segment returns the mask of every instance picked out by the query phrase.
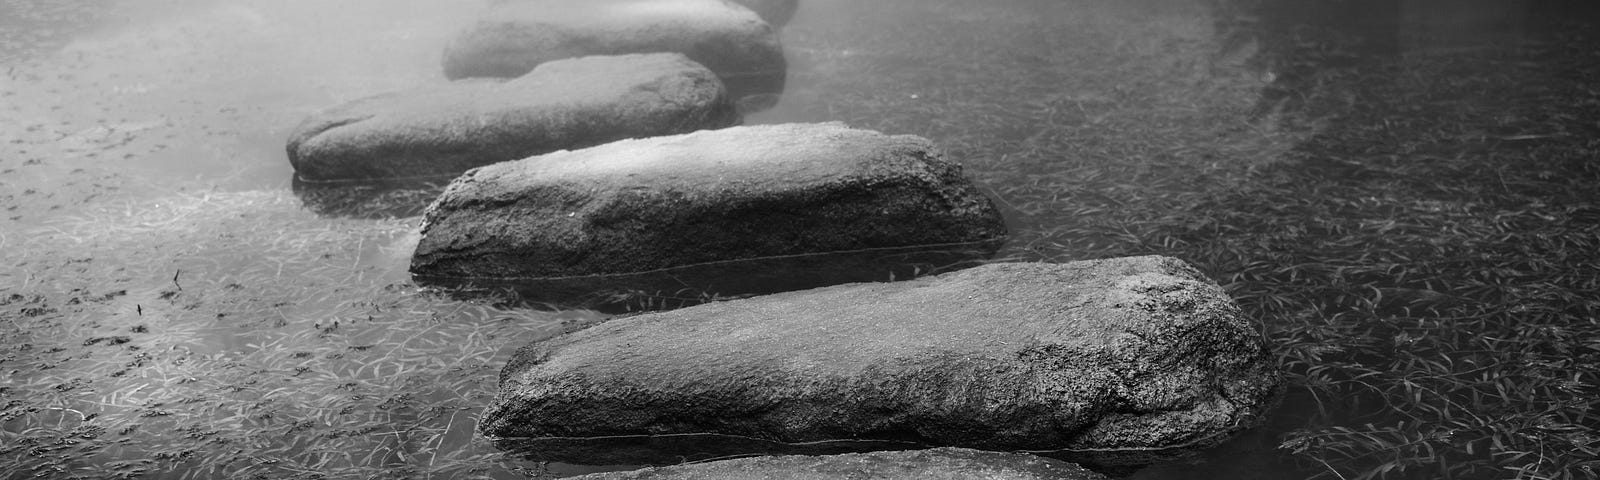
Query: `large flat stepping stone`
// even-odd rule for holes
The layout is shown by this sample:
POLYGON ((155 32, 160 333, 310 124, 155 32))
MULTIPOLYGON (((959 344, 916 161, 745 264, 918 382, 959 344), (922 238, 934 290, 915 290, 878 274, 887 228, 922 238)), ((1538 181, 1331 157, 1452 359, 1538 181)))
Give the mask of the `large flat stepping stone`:
POLYGON ((840 283, 891 279, 872 260, 889 265, 922 254, 948 256, 946 264, 992 255, 1006 235, 1003 219, 991 202, 925 138, 884 134, 831 123, 747 126, 673 136, 621 141, 582 150, 558 152, 476 169, 455 180, 428 210, 410 271, 420 280, 435 283, 456 280, 529 282, 549 291, 567 283, 576 292, 592 288, 672 289, 698 286, 724 293, 743 293, 753 288, 797 289, 840 283), (759 281, 751 275, 790 281, 782 285, 759 281), (817 273, 815 282, 800 281, 810 273, 817 273))
POLYGON ((957 448, 937 448, 927 450, 879 452, 822 456, 768 456, 645 469, 635 471, 588 474, 572 478, 590 480, 627 480, 634 479, 673 480, 822 480, 856 479, 865 480, 1109 480, 1109 478, 1074 464, 1025 454, 994 452, 957 448))
POLYGON ((514 80, 469 80, 370 97, 319 112, 306 120, 291 134, 286 150, 299 179, 309 181, 390 179, 455 175, 475 167, 563 149, 581 148, 627 138, 675 134, 736 124, 740 120, 717 77, 706 68, 676 53, 575 58, 547 63, 514 80))
POLYGON ((659 52, 679 52, 711 69, 721 77, 735 101, 748 96, 770 96, 783 92, 787 66, 775 28, 749 9, 721 0, 500 0, 492 4, 479 22, 463 31, 445 49, 443 64, 447 78, 520 76, 542 63, 577 56, 659 52))
POLYGON ((719 453, 789 453, 774 441, 803 450, 820 444, 880 441, 1032 452, 1111 470, 1165 461, 1216 445, 1259 422, 1280 395, 1281 375, 1262 337, 1221 289, 1185 263, 1169 257, 1145 256, 1057 264, 999 263, 904 282, 852 284, 715 303, 618 319, 519 349, 501 373, 500 393, 480 418, 480 432, 543 459, 580 464, 613 444, 631 457, 605 456, 603 462, 673 463, 681 451, 670 442, 712 434, 748 441, 700 442, 696 450, 719 453))

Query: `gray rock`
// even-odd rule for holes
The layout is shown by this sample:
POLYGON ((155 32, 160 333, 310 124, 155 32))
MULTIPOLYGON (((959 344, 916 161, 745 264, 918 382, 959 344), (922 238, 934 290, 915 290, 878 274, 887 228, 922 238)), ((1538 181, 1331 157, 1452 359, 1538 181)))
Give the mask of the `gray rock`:
POLYGON ((446 48, 443 63, 446 76, 452 79, 472 77, 516 77, 545 62, 579 56, 658 52, 679 52, 708 67, 720 76, 734 100, 753 95, 782 93, 787 67, 775 29, 751 10, 720 0, 500 0, 493 3, 480 21, 457 36, 446 48))
MULTIPOLYGON (((599 442, 705 433, 755 439, 750 449, 764 449, 763 441, 805 446, 805 442, 884 440, 1036 453, 1113 470, 1172 459, 1215 445, 1258 422, 1281 394, 1280 371, 1258 332, 1220 288, 1179 259, 1149 256, 1055 264, 1003 262, 906 282, 853 284, 708 304, 679 310, 625 317, 522 348, 501 372, 499 395, 480 417, 480 431, 490 437, 589 439, 599 442)), ((544 458, 577 463, 584 459, 545 449, 544 458)), ((649 463, 673 460, 639 451, 634 461, 649 463)))
POLYGON ((737 124, 740 120, 718 78, 708 70, 677 53, 580 58, 547 63, 519 78, 508 80, 470 80, 365 98, 315 114, 294 130, 287 145, 289 159, 301 179, 309 181, 382 179, 454 175, 474 167, 565 149, 586 147, 626 138, 673 134, 737 124))
MULTIPOLYGON (((761 259, 813 259, 819 269, 854 264, 860 257, 836 258, 823 255, 850 252, 876 253, 926 248, 975 248, 973 255, 991 255, 1005 236, 1004 220, 989 200, 926 140, 915 136, 892 136, 833 123, 746 126, 674 136, 621 141, 583 150, 559 152, 476 169, 455 180, 428 210, 410 270, 421 279, 575 280, 581 277, 604 277, 761 259)), ((724 283, 739 282, 722 271, 724 283)))
POLYGON ((781 27, 785 25, 792 19, 798 8, 798 0, 731 0, 753 11, 772 26, 781 27))
POLYGON ((774 456, 747 458, 620 472, 613 472, 584 475, 572 478, 594 480, 658 479, 735 480, 836 480, 840 479, 879 480, 962 480, 976 479, 999 480, 1109 480, 1109 478, 1073 464, 1026 454, 993 452, 956 448, 938 448, 926 450, 862 453, 825 456, 774 456))

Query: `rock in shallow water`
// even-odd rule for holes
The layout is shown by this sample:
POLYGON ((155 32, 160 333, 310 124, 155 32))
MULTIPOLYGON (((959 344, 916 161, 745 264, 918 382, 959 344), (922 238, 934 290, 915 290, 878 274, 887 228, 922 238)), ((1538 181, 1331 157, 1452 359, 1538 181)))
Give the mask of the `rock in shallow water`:
MULTIPOLYGON (((422 238, 410 267, 420 280, 474 279, 575 281, 598 278, 598 283, 628 283, 640 279, 620 276, 707 265, 718 267, 712 280, 731 285, 745 281, 733 262, 784 258, 788 267, 839 270, 847 281, 876 280, 882 274, 872 268, 852 277, 862 258, 822 255, 849 252, 888 256, 914 249, 972 248, 965 258, 992 254, 1006 233, 1003 219, 990 201, 925 139, 848 128, 840 124, 790 124, 740 127, 675 136, 628 140, 577 151, 561 152, 476 169, 455 180, 427 211, 422 238)), ((668 276, 692 283, 692 273, 671 270, 668 276)))
POLYGON ((764 440, 722 443, 723 454, 791 452, 770 442, 785 442, 804 452, 810 442, 884 440, 930 445, 1031 451, 1103 468, 1135 467, 1180 456, 1215 445, 1258 422, 1279 395, 1281 378, 1264 340, 1221 289, 1180 260, 1151 256, 1055 264, 1029 263, 993 264, 906 282, 846 285, 709 304, 685 309, 623 318, 522 348, 501 372, 501 392, 479 421, 482 433, 499 438, 552 438, 560 442, 541 447, 518 440, 506 441, 536 458, 574 463, 588 462, 612 443, 628 444, 629 457, 610 456, 603 462, 673 463, 676 451, 636 440, 642 437, 653 441, 704 433, 764 440))
POLYGON ((626 138, 673 134, 732 125, 740 121, 719 79, 706 68, 678 54, 659 54, 586 57, 546 63, 521 77, 507 81, 483 79, 456 82, 366 98, 317 113, 297 127, 287 143, 288 156, 300 179, 308 181, 363 180, 455 175, 474 167, 563 149, 580 148, 626 138))
POLYGON ((443 61, 446 77, 453 79, 472 77, 515 77, 545 62, 579 56, 658 52, 679 52, 711 69, 721 77, 735 101, 748 95, 782 93, 787 67, 775 29, 750 10, 722 0, 499 0, 493 3, 480 21, 457 36, 446 48, 443 61))
POLYGON ((791 20, 798 8, 798 0, 733 0, 734 2, 744 6, 758 14, 763 20, 776 27, 782 27, 791 20))
POLYGON ((1105 476, 1093 472, 1076 465, 1026 454, 993 452, 956 448, 938 448, 926 450, 865 453, 822 456, 785 456, 746 458, 632 471, 591 474, 573 478, 593 480, 655 479, 738 480, 766 479, 803 480, 869 479, 878 480, 1108 480, 1105 476))

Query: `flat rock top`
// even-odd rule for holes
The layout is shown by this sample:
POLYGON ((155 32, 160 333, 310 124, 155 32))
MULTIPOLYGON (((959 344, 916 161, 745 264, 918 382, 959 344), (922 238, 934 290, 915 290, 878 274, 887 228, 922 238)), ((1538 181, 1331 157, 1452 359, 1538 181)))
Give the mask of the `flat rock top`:
POLYGON ((912 358, 932 352, 966 356, 1010 356, 1033 347, 1096 353, 1092 357, 1125 357, 1163 349, 1180 333, 1202 323, 1237 321, 1225 296, 1190 267, 1175 258, 1150 256, 1057 264, 1029 263, 992 264, 933 277, 901 282, 855 284, 770 295, 750 301, 718 302, 691 308, 617 320, 547 342, 544 347, 561 351, 538 368, 544 371, 582 372, 597 367, 606 371, 657 370, 670 367, 737 370, 752 365, 802 372, 811 377, 855 377, 889 359, 912 358), (1133 314, 1136 309, 1175 305, 1193 306, 1195 312, 1166 319, 1171 323, 1152 324, 1149 314, 1133 314), (672 345, 670 349, 636 348, 618 356, 615 345, 672 345), (733 350, 739 352, 740 365, 719 360, 733 350), (1093 314, 1073 314, 1079 308, 1093 314))
POLYGON ((880 452, 823 456, 782 456, 746 458, 624 472, 614 472, 586 475, 574 478, 595 480, 604 479, 788 480, 835 480, 842 479, 875 480, 972 479, 1007 480, 1108 480, 1105 476, 1092 472, 1074 464, 1024 454, 992 452, 958 448, 939 448, 927 450, 880 452))
POLYGON ((364 98, 318 112, 304 121, 291 133, 287 146, 290 160, 303 180, 365 179, 456 174, 477 166, 547 152, 559 148, 591 145, 619 138, 687 131, 737 122, 720 80, 707 68, 676 52, 609 56, 590 56, 547 62, 512 80, 468 79, 364 98))
MULTIPOLYGON (((469 79, 372 97, 347 104, 336 111, 381 112, 386 114, 365 119, 370 122, 391 118, 413 123, 430 118, 438 119, 434 123, 457 120, 460 115, 481 115, 492 112, 529 110, 565 105, 614 104, 633 92, 658 89, 662 80, 710 73, 703 66, 678 53, 653 53, 609 56, 589 56, 542 63, 523 76, 507 80, 491 79, 469 79)), ((363 124, 363 128, 383 128, 372 124, 363 124)))
POLYGON ((598 90, 634 90, 659 78, 681 75, 685 72, 705 72, 705 67, 678 53, 645 53, 641 54, 605 55, 588 56, 542 63, 524 76, 509 80, 503 84, 507 89, 537 91, 548 101, 559 102, 567 95, 598 90))
POLYGON ((1213 445, 1256 422, 1276 397, 1280 377, 1258 331, 1219 287, 1182 261, 1171 257, 1141 256, 1064 263, 998 263, 915 280, 886 283, 861 283, 770 295, 623 318, 525 347, 502 370, 500 395, 480 419, 481 431, 496 437, 600 437, 673 433, 736 434, 792 444, 825 440, 910 440, 927 444, 1031 451, 1109 466, 1144 465, 1213 445))
POLYGON ((472 185, 478 197, 513 199, 524 186, 577 183, 599 190, 619 190, 648 185, 658 189, 688 192, 727 189, 750 191, 797 189, 843 179, 904 174, 910 170, 935 175, 925 167, 905 168, 935 149, 927 140, 911 135, 885 135, 874 131, 854 129, 838 123, 747 126, 701 131, 683 135, 626 140, 575 151, 561 151, 521 160, 483 167, 462 177, 457 183, 472 185))

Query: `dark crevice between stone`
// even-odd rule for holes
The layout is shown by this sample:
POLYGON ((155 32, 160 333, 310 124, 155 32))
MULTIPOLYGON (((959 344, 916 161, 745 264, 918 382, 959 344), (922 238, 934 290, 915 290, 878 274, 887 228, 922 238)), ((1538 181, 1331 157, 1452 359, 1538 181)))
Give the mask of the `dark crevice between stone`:
POLYGON ((584 308, 614 313, 681 308, 711 301, 850 283, 904 280, 971 267, 984 263, 1006 240, 1002 237, 985 241, 949 244, 879 248, 824 253, 761 257, 704 263, 635 273, 531 278, 471 278, 412 275, 419 284, 435 288, 458 298, 512 298, 514 303, 551 308, 584 308))
POLYGON ((789 443, 745 436, 703 433, 657 435, 629 435, 588 437, 492 438, 494 444, 503 451, 535 461, 547 461, 586 465, 615 465, 624 464, 661 466, 760 455, 828 455, 893 450, 919 450, 935 447, 920 442, 878 439, 855 439, 789 443))

